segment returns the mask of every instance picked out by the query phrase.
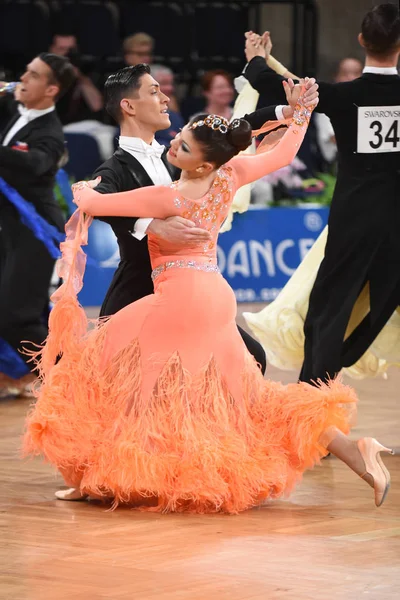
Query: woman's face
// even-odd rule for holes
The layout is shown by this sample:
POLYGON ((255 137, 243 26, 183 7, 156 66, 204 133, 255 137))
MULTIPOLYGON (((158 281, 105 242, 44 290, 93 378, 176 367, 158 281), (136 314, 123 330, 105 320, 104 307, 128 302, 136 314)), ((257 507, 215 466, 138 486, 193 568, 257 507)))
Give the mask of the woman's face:
POLYGON ((222 106, 228 106, 232 103, 234 96, 234 91, 233 87, 231 83, 225 76, 221 75, 216 75, 213 79, 211 83, 210 89, 206 92, 203 93, 209 103, 216 104, 222 106))
POLYGON ((169 162, 181 170, 192 171, 206 164, 201 144, 196 140, 188 126, 186 125, 176 136, 172 141, 167 157, 169 162))

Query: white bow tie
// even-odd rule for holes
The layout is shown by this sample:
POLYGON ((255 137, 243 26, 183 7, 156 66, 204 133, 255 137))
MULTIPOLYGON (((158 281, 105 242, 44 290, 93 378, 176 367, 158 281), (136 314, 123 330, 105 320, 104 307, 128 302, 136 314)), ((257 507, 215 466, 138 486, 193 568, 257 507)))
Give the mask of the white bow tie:
POLYGON ((146 155, 146 156, 160 158, 164 152, 165 148, 164 146, 159 145, 154 147, 152 146, 148 146, 139 148, 135 148, 135 152, 142 153, 146 155))
POLYGON ((21 116, 23 116, 28 122, 32 120, 34 116, 31 110, 26 108, 26 107, 21 104, 18 105, 18 110, 21 116))

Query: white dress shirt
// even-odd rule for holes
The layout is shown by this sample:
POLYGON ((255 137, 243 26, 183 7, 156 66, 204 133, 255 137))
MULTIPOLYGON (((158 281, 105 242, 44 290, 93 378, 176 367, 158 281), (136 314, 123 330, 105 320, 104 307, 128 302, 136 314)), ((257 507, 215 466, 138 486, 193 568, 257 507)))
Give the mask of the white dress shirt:
POLYGON ((386 75, 398 75, 398 71, 396 67, 395 66, 391 67, 381 67, 365 66, 363 70, 363 73, 379 74, 386 75))
POLYGON ((24 127, 30 122, 37 118, 56 110, 54 105, 46 109, 39 110, 33 109, 28 109, 22 105, 18 105, 18 109, 21 115, 19 118, 10 129, 3 140, 2 145, 7 146, 9 142, 15 135, 19 131, 24 127))
MULTIPOLYGON (((147 144, 140 138, 124 136, 119 136, 119 147, 130 154, 139 161, 155 185, 170 185, 172 180, 170 175, 166 167, 161 158, 165 148, 154 139, 151 145, 147 144)), ((146 236, 146 231, 153 218, 141 218, 136 221, 133 234, 136 239, 141 240, 146 236)))

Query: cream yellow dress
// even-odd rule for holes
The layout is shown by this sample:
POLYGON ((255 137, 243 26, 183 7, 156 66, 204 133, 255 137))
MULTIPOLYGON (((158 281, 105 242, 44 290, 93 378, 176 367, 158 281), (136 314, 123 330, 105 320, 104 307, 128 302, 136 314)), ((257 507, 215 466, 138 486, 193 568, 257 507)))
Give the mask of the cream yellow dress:
MULTIPOLYGON (((276 300, 257 313, 244 312, 244 317, 249 327, 260 341, 266 353, 268 363, 284 370, 300 370, 304 357, 304 322, 308 308, 309 298, 318 270, 323 258, 328 229, 326 227, 276 300)), ((399 307, 369 349, 357 363, 343 371, 355 380, 381 375, 385 376, 390 366, 400 366, 400 309, 399 307)), ((369 290, 367 285, 359 296, 353 311, 346 334, 346 338, 352 332, 369 310, 369 290)))
MULTIPOLYGON (((259 95, 257 91, 247 82, 237 97, 234 107, 232 119, 240 118, 255 111, 257 106, 259 95)), ((238 189, 235 195, 227 217, 221 229, 221 233, 231 230, 233 219, 234 212, 242 213, 247 211, 250 203, 251 195, 251 184, 248 184, 238 189)), ((253 141, 249 148, 241 154, 251 154, 255 153, 255 143, 253 141)))

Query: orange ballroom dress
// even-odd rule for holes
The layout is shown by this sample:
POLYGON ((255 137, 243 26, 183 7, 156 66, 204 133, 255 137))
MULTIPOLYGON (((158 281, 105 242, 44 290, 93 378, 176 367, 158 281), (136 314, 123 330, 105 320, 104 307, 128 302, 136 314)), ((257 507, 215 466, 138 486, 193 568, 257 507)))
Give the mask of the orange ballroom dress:
POLYGON ((66 227, 67 234, 58 268, 64 282, 53 298, 49 337, 40 353, 41 387, 27 420, 23 447, 25 455, 41 455, 61 472, 67 485, 79 488, 83 494, 113 499, 114 506, 124 502, 145 510, 207 513, 218 512, 237 513, 289 493, 305 471, 327 454, 323 433, 335 427, 348 434, 356 400, 354 391, 337 380, 317 388, 305 383, 285 385, 264 379, 253 357, 247 351, 235 324, 237 306, 233 291, 218 270, 216 248, 218 233, 237 189, 293 161, 308 126, 295 118, 278 145, 264 154, 237 156, 219 169, 208 193, 196 201, 181 196, 178 183, 103 195, 87 187, 77 191, 78 208, 66 227), (105 215, 165 218, 179 215, 212 232, 212 241, 191 247, 179 248, 152 235, 147 236, 153 269, 154 293, 126 307, 108 319, 96 321, 91 329, 76 296, 82 286, 85 261, 83 250, 91 217, 105 215))

